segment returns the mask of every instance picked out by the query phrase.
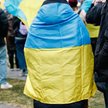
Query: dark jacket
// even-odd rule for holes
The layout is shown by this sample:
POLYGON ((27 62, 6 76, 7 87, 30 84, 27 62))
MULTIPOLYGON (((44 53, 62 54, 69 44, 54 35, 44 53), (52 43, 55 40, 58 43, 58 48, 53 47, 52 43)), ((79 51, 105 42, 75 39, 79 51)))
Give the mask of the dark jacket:
POLYGON ((15 17, 13 19, 13 27, 16 40, 17 38, 20 39, 18 38, 25 39, 26 39, 27 35, 28 34, 24 35, 19 32, 20 24, 21 20, 19 18, 15 17))
POLYGON ((13 16, 6 11, 6 13, 8 21, 8 26, 9 24, 8 29, 8 35, 6 36, 7 46, 8 51, 16 50, 15 49, 15 41, 14 37, 15 39, 14 35, 15 37, 13 26, 13 16))
POLYGON ((8 21, 5 13, 0 7, 0 47, 5 45, 4 37, 7 35, 8 31, 8 21))
POLYGON ((92 5, 91 9, 87 12, 87 14, 86 19, 88 23, 91 23, 96 25, 100 25, 100 30, 97 42, 95 53, 95 70, 98 74, 99 76, 99 80, 102 81, 106 81, 104 82, 108 81, 108 4, 106 3, 99 3, 95 6, 92 5))
POLYGON ((15 36, 17 36, 17 35, 19 28, 20 23, 20 19, 18 19, 18 18, 14 16, 13 19, 13 28, 15 36))

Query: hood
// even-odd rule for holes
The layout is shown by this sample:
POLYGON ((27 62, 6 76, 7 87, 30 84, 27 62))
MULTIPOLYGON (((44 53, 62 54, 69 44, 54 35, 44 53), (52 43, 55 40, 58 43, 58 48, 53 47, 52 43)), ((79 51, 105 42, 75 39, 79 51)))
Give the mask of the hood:
POLYGON ((67 21, 72 18, 75 18, 76 16, 76 15, 73 11, 71 7, 70 8, 69 4, 56 2, 54 3, 48 3, 44 5, 43 4, 39 11, 36 20, 35 18, 36 21, 34 22, 38 22, 38 20, 43 24, 54 24, 67 21))

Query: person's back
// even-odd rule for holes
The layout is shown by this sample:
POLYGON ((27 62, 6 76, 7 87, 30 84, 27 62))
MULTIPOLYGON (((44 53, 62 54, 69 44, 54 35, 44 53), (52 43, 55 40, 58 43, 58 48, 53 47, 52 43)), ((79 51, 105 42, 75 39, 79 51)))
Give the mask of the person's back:
POLYGON ((34 20, 30 27, 25 46, 25 53, 28 69, 28 75, 24 93, 35 100, 35 107, 38 108, 42 107, 43 108, 84 108, 84 106, 83 101, 90 98, 94 94, 96 89, 95 86, 93 79, 93 57, 91 48, 89 35, 86 28, 84 24, 80 18, 79 15, 72 11, 71 7, 69 5, 66 1, 67 0, 46 0, 43 4, 34 20))

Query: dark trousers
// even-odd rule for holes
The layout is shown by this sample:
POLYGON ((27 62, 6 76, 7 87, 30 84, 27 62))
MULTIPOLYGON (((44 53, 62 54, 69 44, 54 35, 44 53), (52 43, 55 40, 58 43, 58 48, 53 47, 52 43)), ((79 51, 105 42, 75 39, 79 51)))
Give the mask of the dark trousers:
POLYGON ((69 104, 45 104, 38 101, 34 100, 34 108, 88 108, 88 100, 84 100, 77 102, 69 104))
POLYGON ((108 82, 96 82, 98 90, 102 92, 104 96, 105 106, 105 108, 108 108, 108 82))
POLYGON ((97 38, 91 38, 91 42, 93 54, 95 53, 96 44, 97 40, 97 38))
POLYGON ((27 69, 26 64, 24 53, 24 47, 26 39, 19 40, 15 39, 16 48, 17 56, 19 67, 19 68, 23 70, 27 69))
POLYGON ((9 58, 10 68, 14 68, 14 60, 15 62, 16 68, 19 68, 18 62, 16 54, 16 50, 8 50, 8 54, 9 58), (15 54, 15 58, 14 56, 15 54))
POLYGON ((104 97, 105 103, 106 108, 108 108, 108 91, 104 93, 104 97))

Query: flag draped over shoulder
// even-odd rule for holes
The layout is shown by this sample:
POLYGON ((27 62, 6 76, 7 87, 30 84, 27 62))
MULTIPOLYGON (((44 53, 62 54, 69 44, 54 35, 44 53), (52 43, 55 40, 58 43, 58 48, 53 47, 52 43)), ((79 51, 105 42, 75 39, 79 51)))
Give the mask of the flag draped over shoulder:
POLYGON ((36 15, 38 10, 42 4, 44 0, 5 0, 4 4, 7 11, 13 15, 18 17, 19 18, 24 22, 25 22, 26 25, 30 26, 31 23, 36 15))

